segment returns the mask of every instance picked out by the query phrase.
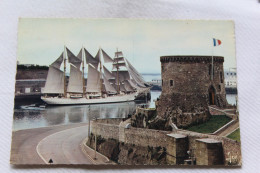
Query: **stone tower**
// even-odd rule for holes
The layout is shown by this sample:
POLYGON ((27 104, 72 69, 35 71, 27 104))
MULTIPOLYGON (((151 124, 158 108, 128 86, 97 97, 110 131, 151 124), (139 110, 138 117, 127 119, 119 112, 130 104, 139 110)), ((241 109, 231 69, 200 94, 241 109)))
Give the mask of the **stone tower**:
POLYGON ((159 102, 157 100, 157 108, 158 116, 164 119, 169 119, 179 127, 184 127, 194 123, 207 120, 209 116, 208 109, 208 105, 215 105, 222 108, 227 105, 225 89, 224 74, 223 65, 224 57, 216 56, 213 57, 213 64, 212 61, 212 56, 160 56, 161 65, 162 85, 162 91, 159 102))

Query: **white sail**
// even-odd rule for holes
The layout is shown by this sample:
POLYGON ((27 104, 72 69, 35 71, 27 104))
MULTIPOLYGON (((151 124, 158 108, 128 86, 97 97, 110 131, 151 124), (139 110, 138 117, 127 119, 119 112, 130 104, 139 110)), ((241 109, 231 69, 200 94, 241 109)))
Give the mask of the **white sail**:
POLYGON ((105 63, 113 63, 113 59, 108 55, 107 54, 102 48, 101 51, 102 49, 103 58, 105 63))
POLYGON ((122 67, 126 67, 126 63, 124 62, 117 62, 119 63, 114 63, 113 66, 112 70, 113 69, 117 69, 118 66, 119 68, 122 67))
POLYGON ((77 56, 77 58, 82 60, 82 49, 80 49, 80 51, 77 56))
POLYGON ((105 91, 109 93, 117 93, 116 89, 113 87, 105 76, 103 76, 104 86, 105 87, 105 91))
POLYGON ((124 63, 125 61, 123 55, 124 54, 120 51, 121 52, 115 52, 114 64, 120 63, 124 63))
POLYGON ((100 55, 101 57, 100 53, 100 49, 99 49, 95 57, 95 58, 99 63, 101 59, 100 55))
POLYGON ((127 65, 128 66, 126 66, 132 78, 134 79, 138 86, 143 87, 145 87, 145 83, 146 83, 143 78, 141 74, 130 64, 130 63, 126 58, 127 65))
MULTIPOLYGON (((118 71, 118 76, 119 82, 122 82, 126 80, 130 80, 130 76, 128 72, 129 71, 118 71)), ((116 84, 117 82, 117 71, 113 71, 112 73, 114 77, 115 75, 116 78, 116 84)))
POLYGON ((120 50, 120 52, 116 52, 115 55, 115 56, 112 69, 118 69, 116 68, 122 69, 122 67, 126 67, 125 58, 124 59, 123 54, 120 50))
POLYGON ((45 87, 42 93, 48 94, 46 93, 53 94, 63 94, 64 92, 64 72, 57 68, 51 65, 50 64, 45 86, 45 87))
POLYGON ((141 74, 132 66, 130 62, 126 59, 128 69, 129 69, 135 73, 139 78, 139 80, 143 82, 144 83, 146 83, 141 74))
POLYGON ((115 79, 115 76, 104 66, 103 65, 104 76, 108 79, 115 79))
POLYGON ((140 88, 136 85, 136 81, 135 83, 134 79, 130 80, 128 80, 128 81, 132 88, 140 88))
POLYGON ((117 89, 116 90, 117 92, 118 88, 118 85, 115 83, 110 84, 114 87, 113 88, 117 89))
POLYGON ((88 71, 87 86, 86 91, 89 92, 100 92, 100 72, 91 65, 88 65, 88 71))
POLYGON ((85 48, 84 48, 85 56, 87 65, 88 64, 92 64, 97 70, 99 62, 99 59, 94 58, 85 48))
POLYGON ((114 63, 116 62, 120 62, 118 63, 123 62, 124 62, 124 57, 117 57, 119 58, 114 58, 114 63))
POLYGON ((82 72, 77 68, 72 65, 70 65, 70 74, 68 86, 67 92, 76 93, 83 93, 83 85, 82 72))
POLYGON ((129 82, 129 80, 125 80, 127 81, 124 81, 124 87, 126 90, 126 91, 130 92, 134 91, 134 89, 129 82))
POLYGON ((68 58, 68 62, 72 64, 78 68, 80 68, 80 67, 82 60, 83 59, 76 57, 67 47, 66 49, 67 56, 68 58))
MULTIPOLYGON (((130 91, 134 89, 134 88, 145 87, 145 82, 142 76, 130 63, 127 59, 123 57, 123 53, 120 51, 121 52, 116 52, 115 55, 113 66, 113 74, 116 78, 117 79, 117 72, 118 70, 118 74, 119 82, 123 82, 127 84, 123 86, 125 87, 125 89, 130 91), (129 79, 131 78, 136 82, 134 83, 129 79), (129 81, 130 82, 125 82, 125 81, 129 81)), ((118 82, 116 79, 116 83, 118 83, 118 82)))
POLYGON ((144 87, 145 87, 144 82, 143 84, 142 80, 140 80, 140 77, 136 76, 138 75, 133 72, 134 71, 129 70, 129 72, 130 74, 137 86, 144 87))
POLYGON ((127 90, 125 88, 124 84, 120 83, 120 91, 126 92, 127 90))
MULTIPOLYGON (((108 81, 112 84, 116 84, 116 78, 112 79, 108 79, 108 81)), ((115 87, 114 85, 113 87, 115 87)))
POLYGON ((114 59, 110 58, 106 52, 100 48, 95 58, 88 52, 85 48, 81 49, 77 57, 68 49, 64 46, 64 52, 55 62, 50 65, 45 86, 43 93, 46 94, 40 98, 48 104, 60 105, 63 104, 85 104, 106 103, 110 103, 130 101, 135 100, 136 96, 144 90, 139 87, 145 87, 145 82, 142 76, 123 56, 123 52, 117 52, 114 59), (86 92, 90 99, 83 97, 79 97, 76 94, 74 98, 63 96, 65 97, 48 97, 47 94, 64 94, 64 92, 73 93, 83 93, 83 75, 80 69, 82 63, 84 57, 88 66, 88 76, 86 88, 86 92), (64 86, 66 81, 64 77, 64 72, 59 69, 65 57, 70 64, 70 76, 68 86, 66 92, 64 86), (112 62, 113 67, 117 68, 111 72, 102 63, 112 62), (108 94, 104 97, 98 97, 103 96, 102 93, 108 94), (128 94, 122 94, 121 92, 124 92, 128 94))
POLYGON ((60 69, 60 67, 63 61, 63 53, 62 53, 57 60, 52 63, 51 66, 56 67, 54 68, 60 69))

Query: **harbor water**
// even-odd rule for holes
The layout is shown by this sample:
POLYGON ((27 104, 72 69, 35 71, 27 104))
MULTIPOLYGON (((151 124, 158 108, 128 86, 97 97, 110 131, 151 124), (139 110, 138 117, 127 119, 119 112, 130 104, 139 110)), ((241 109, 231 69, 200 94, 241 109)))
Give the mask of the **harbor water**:
MULTIPOLYGON (((84 105, 60 106, 48 106, 44 108, 39 107, 31 105, 33 103, 26 103, 22 102, 15 106, 13 120, 13 130, 29 129, 33 128, 46 127, 56 125, 64 125, 73 123, 77 123, 88 122, 95 118, 126 118, 129 114, 133 114, 135 111, 137 106, 145 105, 150 108, 155 108, 155 101, 160 95, 162 91, 151 91, 151 100, 146 103, 126 102, 122 103, 106 104, 84 105)), ((236 104, 236 94, 227 94, 227 101, 232 105, 236 104)), ((160 78, 160 75, 143 75, 146 81, 151 81, 151 80, 160 78)))
MULTIPOLYGON (((137 106, 145 105, 145 103, 125 102, 123 103, 107 104, 85 105, 63 106, 48 106, 45 108, 36 107, 28 105, 20 105, 14 109, 13 124, 13 130, 29 129, 33 128, 46 127, 56 125, 64 125, 74 123, 78 123, 87 122, 95 118, 125 118, 130 114, 134 113, 137 106)), ((155 101, 160 95, 162 91, 151 91, 151 101, 147 102, 147 107, 154 108, 155 106, 155 101)), ((227 95, 227 99, 230 104, 236 104, 236 95, 227 95)))

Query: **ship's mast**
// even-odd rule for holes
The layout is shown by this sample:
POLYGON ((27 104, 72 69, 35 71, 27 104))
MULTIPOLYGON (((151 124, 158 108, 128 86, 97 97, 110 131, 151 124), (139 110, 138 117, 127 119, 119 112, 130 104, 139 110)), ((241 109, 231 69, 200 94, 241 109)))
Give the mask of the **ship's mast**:
POLYGON ((116 55, 117 63, 116 67, 117 69, 117 91, 119 95, 120 92, 119 79, 119 71, 118 58, 118 47, 117 49, 116 55))
POLYGON ((67 94, 66 81, 66 47, 64 44, 63 60, 64 58, 64 97, 67 98, 67 94))
POLYGON ((102 84, 103 86, 102 79, 102 70, 101 57, 101 48, 99 48, 99 56, 100 70, 100 87, 101 97, 102 95, 102 84))
POLYGON ((85 55, 84 48, 82 45, 82 77, 83 83, 82 81, 83 85, 83 97, 85 97, 85 84, 84 71, 84 61, 85 55))

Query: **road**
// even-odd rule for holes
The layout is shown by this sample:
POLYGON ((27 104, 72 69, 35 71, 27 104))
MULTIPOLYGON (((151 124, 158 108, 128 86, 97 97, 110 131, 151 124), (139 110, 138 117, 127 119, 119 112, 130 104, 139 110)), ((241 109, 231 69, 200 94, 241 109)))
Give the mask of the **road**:
POLYGON ((65 130, 58 132, 48 136, 39 142, 36 149, 41 158, 46 162, 44 163, 48 163, 51 158, 53 162, 53 164, 93 164, 93 160, 89 157, 86 157, 82 151, 81 152, 81 147, 80 145, 82 141, 86 138, 87 132, 87 126, 80 126, 82 127, 78 127, 65 130))
POLYGON ((48 127, 32 129, 24 130, 14 131, 12 137, 12 143, 11 156, 10 163, 15 165, 30 164, 47 164, 51 158, 54 164, 94 164, 93 159, 87 153, 83 153, 81 149, 81 144, 83 140, 87 137, 88 131, 88 123, 81 123, 79 124, 65 125, 48 127))

